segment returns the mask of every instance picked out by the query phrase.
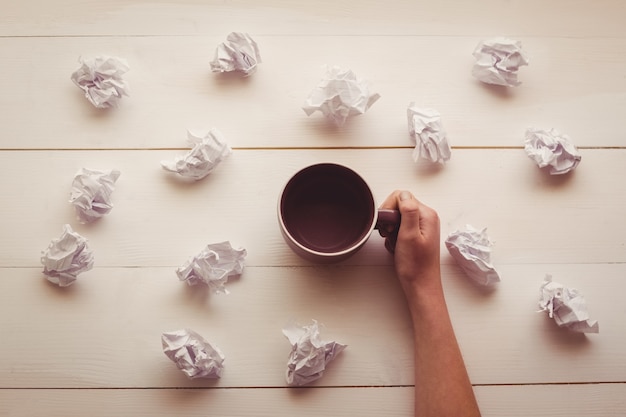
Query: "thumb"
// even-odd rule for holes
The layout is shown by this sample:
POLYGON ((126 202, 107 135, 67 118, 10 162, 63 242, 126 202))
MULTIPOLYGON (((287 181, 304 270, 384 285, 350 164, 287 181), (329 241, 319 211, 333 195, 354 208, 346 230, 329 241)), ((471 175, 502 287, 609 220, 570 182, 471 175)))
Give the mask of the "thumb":
POLYGON ((402 191, 398 196, 398 208, 401 214, 401 222, 399 232, 410 232, 415 233, 415 230, 419 232, 420 224, 420 204, 409 191, 402 191))

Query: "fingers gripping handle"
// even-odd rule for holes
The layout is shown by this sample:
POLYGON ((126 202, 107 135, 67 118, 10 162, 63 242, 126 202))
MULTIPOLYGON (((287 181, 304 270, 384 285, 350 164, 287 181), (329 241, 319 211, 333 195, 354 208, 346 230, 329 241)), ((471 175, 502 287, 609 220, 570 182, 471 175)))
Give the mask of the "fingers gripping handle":
POLYGON ((379 209, 378 214, 377 221, 375 227, 377 230, 391 233, 399 229, 401 218, 400 212, 397 210, 379 209))

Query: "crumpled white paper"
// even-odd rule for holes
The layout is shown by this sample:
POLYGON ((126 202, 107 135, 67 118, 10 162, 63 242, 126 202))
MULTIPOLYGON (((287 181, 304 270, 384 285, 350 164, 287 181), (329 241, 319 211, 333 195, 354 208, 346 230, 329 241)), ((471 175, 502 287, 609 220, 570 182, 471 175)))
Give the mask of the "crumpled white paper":
POLYGON ((127 82, 123 79, 123 75, 129 70, 129 66, 123 59, 107 56, 97 56, 97 57, 86 59, 80 59, 81 67, 71 75, 71 79, 77 86, 83 90, 86 98, 97 108, 103 108, 116 107, 119 101, 124 95, 128 96, 128 87, 127 82))
POLYGON ((547 311, 550 318, 553 318, 559 327, 565 327, 571 331, 583 333, 599 333, 599 325, 597 321, 591 321, 584 298, 576 289, 571 289, 566 287, 561 284, 553 282, 551 275, 546 275, 545 280, 541 287, 541 297, 539 303, 540 311, 547 311))
POLYGON ((369 84, 366 80, 358 79, 354 73, 350 70, 344 69, 337 66, 327 67, 327 72, 325 77, 317 87, 311 92, 304 105, 303 109, 308 116, 319 110, 326 117, 338 126, 342 126, 348 117, 365 113, 371 106, 376 101, 380 98, 379 94, 370 92, 369 84))
POLYGON ((162 344, 163 350, 166 356, 175 363, 178 368, 190 378, 220 378, 224 367, 224 362, 225 358, 222 352, 216 347, 212 345, 196 332, 188 329, 182 329, 177 331, 167 332, 162 334, 162 344))
POLYGON ((511 87, 521 85, 517 78, 517 72, 520 67, 528 64, 528 60, 521 48, 521 42, 501 37, 498 37, 480 42, 473 53, 476 60, 473 68, 472 75, 482 82, 492 84, 511 87))
POLYGON ((452 232, 444 242, 449 252, 456 262, 470 278, 480 285, 489 286, 500 282, 500 278, 490 260, 492 243, 487 236, 486 229, 478 230, 469 225, 467 225, 465 230, 452 232))
POLYGON ((120 175, 119 170, 102 171, 83 168, 78 171, 72 183, 72 189, 69 202, 74 205, 78 218, 81 223, 89 223, 109 213, 113 207, 111 200, 111 195, 114 189, 114 185, 120 175))
POLYGON ((292 345, 292 349, 287 364, 286 381, 289 386, 302 386, 318 379, 322 377, 328 363, 334 359, 338 354, 346 348, 347 346, 333 341, 321 341, 319 333, 319 328, 317 322, 313 319, 313 325, 302 327, 292 323, 288 325, 283 329, 283 333, 292 345))
POLYGON ((408 124, 409 132, 416 145, 413 154, 413 159, 417 162, 419 158, 435 163, 443 163, 451 158, 451 149, 448 143, 445 130, 442 123, 440 113, 434 109, 422 108, 417 107, 413 101, 407 109, 408 124))
POLYGON ((528 128, 526 132, 525 141, 525 150, 529 157, 541 168, 550 166, 549 173, 552 175, 559 175, 567 173, 571 171, 577 167, 581 160, 581 155, 576 147, 568 136, 559 132, 555 129, 546 130, 535 128, 528 128))
POLYGON ((93 253, 89 247, 87 239, 72 230, 71 225, 65 224, 62 235, 57 239, 53 239, 47 249, 42 252, 41 262, 44 267, 43 272, 49 281, 62 287, 70 286, 76 279, 78 274, 90 270, 93 266, 94 260, 93 253))
POLYGON ((202 135, 196 135, 188 130, 188 141, 192 149, 186 154, 180 157, 176 157, 174 161, 161 161, 161 165, 165 170, 177 173, 181 176, 195 180, 199 180, 210 174, 217 166, 223 160, 233 152, 225 141, 223 136, 220 131, 215 128, 211 128, 208 132, 202 135))
POLYGON ((215 56, 210 64, 212 72, 225 72, 238 71, 242 72, 247 76, 255 72, 258 64, 262 62, 258 47, 255 41, 247 33, 233 32, 227 36, 227 40, 216 48, 215 56))
POLYGON ((210 289, 216 293, 221 293, 228 294, 225 284, 230 276, 237 276, 242 274, 244 267, 244 261, 247 254, 246 250, 242 248, 236 249, 231 246, 230 242, 226 241, 207 245, 199 254, 189 260, 182 266, 177 269, 176 272, 180 280, 187 282, 188 285, 196 285, 202 283, 208 285, 210 289))

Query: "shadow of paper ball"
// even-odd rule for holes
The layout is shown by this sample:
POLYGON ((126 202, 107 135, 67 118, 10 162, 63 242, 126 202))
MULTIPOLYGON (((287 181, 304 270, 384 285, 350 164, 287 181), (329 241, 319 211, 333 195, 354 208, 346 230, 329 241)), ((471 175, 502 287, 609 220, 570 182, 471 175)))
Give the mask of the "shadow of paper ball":
POLYGON ((492 84, 485 83, 475 79, 475 84, 479 85, 479 88, 493 96, 503 100, 510 100, 514 98, 515 94, 514 90, 520 87, 509 87, 500 85, 492 84))
POLYGON ((451 281, 453 281, 457 287, 457 290, 462 290, 466 297, 474 298, 477 297, 492 297, 496 293, 498 288, 501 284, 501 282, 490 285, 482 285, 470 278, 449 253, 443 257, 442 261, 450 265, 444 270, 451 272, 451 281))
MULTIPOLYGON (((165 183, 174 188, 182 193, 188 192, 193 192, 204 187, 210 187, 211 184, 215 182, 214 178, 220 176, 216 171, 220 169, 220 166, 215 167, 213 171, 201 179, 196 179, 183 176, 175 172, 169 171, 161 167, 159 162, 159 168, 165 183)), ((188 152, 188 150, 182 150, 178 155, 174 155, 168 160, 170 161, 188 152)))
POLYGON ((209 74, 212 83, 216 88, 221 89, 219 88, 229 89, 247 86, 253 83, 254 73, 246 76, 243 72, 238 71, 222 72, 211 72, 209 68, 209 74))
POLYGON ((546 312, 541 312, 537 314, 542 322, 542 333, 545 337, 546 341, 557 348, 563 353, 574 354, 585 353, 590 351, 593 345, 587 334, 572 331, 564 327, 559 327, 552 317, 551 319, 546 312))
POLYGON ((569 172, 564 174, 554 175, 550 174, 550 167, 539 168, 534 162, 530 161, 534 166, 533 184, 541 187, 552 188, 564 187, 572 182, 576 171, 579 167, 569 172))

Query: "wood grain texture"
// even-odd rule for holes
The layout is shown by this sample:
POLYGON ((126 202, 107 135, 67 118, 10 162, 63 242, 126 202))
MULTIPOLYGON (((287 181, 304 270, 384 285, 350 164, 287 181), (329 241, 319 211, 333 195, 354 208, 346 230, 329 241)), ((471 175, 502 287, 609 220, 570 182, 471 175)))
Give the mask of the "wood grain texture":
POLYGON ((0 98, 0 110, 4 115, 0 149, 86 149, 183 148, 188 128, 218 127, 234 148, 272 148, 413 147, 407 128, 406 109, 410 102, 440 110, 452 147, 523 147, 527 127, 555 128, 569 135, 578 147, 626 147, 621 121, 626 111, 626 62, 620 58, 626 50, 626 38, 594 39, 521 37, 532 64, 520 70, 521 87, 506 89, 485 86, 472 77, 473 51, 480 37, 404 37, 258 36, 263 62, 251 77, 211 74, 208 64, 223 36, 189 37, 48 37, 0 38, 0 55, 4 56, 0 87, 4 93, 0 98), (307 117, 301 108, 310 92, 322 80, 325 65, 338 65, 350 68, 360 77, 368 80, 381 97, 366 114, 352 118, 342 129, 329 125, 320 113, 307 117), (125 76, 130 86, 130 97, 123 98, 118 109, 95 110, 69 78, 79 66, 78 59, 102 54, 125 57, 131 69, 125 76))
POLYGON ((355 3, 350 0, 323 0, 314 2, 274 0, 239 0, 231 1, 209 0, 183 0, 174 2, 159 0, 144 0, 95 2, 82 0, 58 0, 51 2, 25 0, 3 4, 3 13, 0 18, 0 35, 27 36, 118 35, 222 35, 233 30, 243 30, 264 35, 424 35, 492 36, 497 35, 578 37, 623 37, 624 3, 619 0, 602 0, 591 2, 583 0, 554 0, 550 1, 532 0, 522 2, 502 0, 483 0, 479 2, 468 2, 461 0, 446 0, 435 2, 418 2, 410 0, 393 0, 382 3, 375 0, 366 0, 355 3))
POLYGON ((406 305, 381 239, 375 232, 360 253, 338 266, 314 266, 293 255, 281 238, 276 219, 277 198, 283 184, 298 169, 317 162, 338 162, 354 168, 369 182, 378 202, 396 188, 408 189, 440 213, 443 237, 467 224, 486 228, 495 245, 492 259, 503 281, 491 292, 470 283, 442 246, 443 278, 449 309, 483 416, 622 417, 626 414, 626 307, 622 300, 625 288, 626 136, 622 134, 626 102, 626 3, 620 0, 491 0, 391 1, 170 0, 26 0, 0 3, 0 113, 0 196, 0 416, 271 416, 413 416, 413 349, 406 305), (324 74, 323 65, 342 65, 368 81, 381 98, 366 114, 352 119, 342 129, 329 126, 319 113, 307 118, 300 106, 324 74), (306 324, 313 318, 322 322, 322 337, 349 344, 321 379, 306 389, 285 389, 284 372, 289 345, 279 330, 291 319, 306 324), (173 270, 206 245, 226 239, 249 250, 244 275, 228 283, 231 294, 221 297, 179 282, 173 270), (111 112, 94 110, 69 79, 80 56, 117 55, 129 61, 130 96, 111 112), (226 352, 226 369, 220 381, 190 381, 161 353, 160 333, 184 327, 193 328, 226 352), (235 153, 202 182, 189 183, 161 170, 158 162, 185 153, 186 130, 214 127, 221 129, 235 153), (471 76, 472 52, 479 40, 500 35, 520 40, 531 62, 518 73, 522 86, 507 90, 484 86, 471 76), (43 279, 39 255, 67 222, 87 238, 95 252, 96 265, 69 288, 59 289, 43 279), (543 313, 536 313, 540 286, 545 274, 584 293, 592 317, 600 322, 600 334, 584 336, 561 330, 543 313), (91 225, 79 225, 68 201, 72 177, 80 167, 121 170, 110 215, 91 225), (439 110, 454 151, 445 168, 413 163, 405 113, 409 101, 439 110), (582 149, 583 161, 572 176, 552 177, 536 168, 522 150, 526 127, 559 128, 582 149), (248 78, 210 73, 209 63, 216 47, 232 31, 248 31, 259 44, 264 63, 248 78))
MULTIPOLYGON (((249 417, 310 416, 328 415, 339 416, 412 416, 413 387, 388 388, 377 387, 373 388, 326 388, 298 390, 288 389, 204 389, 200 390, 180 389, 155 390, 151 389, 135 390, 0 390, 0 414, 11 416, 27 416, 34 417, 56 415, 83 417, 87 411, 92 417, 107 417, 112 415, 155 416, 183 415, 188 416, 206 416, 210 411, 211 415, 249 417)), ((622 417, 625 409, 626 384, 595 384, 591 385, 481 386, 475 388, 483 417, 526 417, 530 415, 538 417, 622 417)))
MULTIPOLYGON (((96 268, 80 276, 78 282, 64 290, 46 282, 39 268, 0 268, 0 326, 8 336, 3 339, 0 373, 12 377, 0 379, 1 388, 21 388, 262 387, 285 387, 284 375, 290 347, 280 330, 292 320, 305 325, 316 319, 322 324, 322 338, 348 344, 348 349, 331 364, 323 378, 313 384, 317 386, 392 386, 413 384, 413 357, 411 327, 406 304, 391 267, 334 266, 277 268, 248 267, 240 278, 228 283, 229 295, 212 295, 204 288, 189 287, 177 279, 173 268, 96 268), (218 346, 226 355, 224 376, 218 381, 188 380, 163 354, 159 338, 163 332, 190 327, 218 346)), ((626 271, 625 265, 508 265, 500 269, 503 281, 492 292, 485 292, 471 283, 455 265, 445 266, 443 273, 447 302, 473 384, 519 384, 624 382, 626 378, 626 342, 624 338, 626 309, 615 289, 620 286, 626 271), (586 298, 591 316, 600 322, 601 334, 585 336, 560 329, 543 313, 538 313, 539 288, 546 273, 552 273, 554 280, 581 291, 586 298)))
MULTIPOLYGON (((626 177, 625 150, 584 150, 581 164, 571 176, 553 177, 538 169, 522 150, 455 150, 451 161, 443 168, 414 164, 410 149, 376 150, 236 151, 205 179, 196 183, 180 181, 178 177, 161 169, 159 162, 179 155, 185 151, 18 151, 0 152, 0 164, 11 176, 11 181, 0 182, 0 190, 6 203, 0 207, 0 229, 11 231, 0 236, 0 266, 39 267, 39 254, 61 233, 63 224, 68 223, 91 241, 98 266, 178 266, 208 244, 227 240, 248 250, 249 266, 283 266, 308 264, 290 251, 280 235, 277 218, 277 202, 281 189, 291 175, 307 165, 322 162, 336 162, 352 167, 369 182, 379 203, 394 189, 410 189, 420 199, 438 210, 442 224, 442 240, 451 232, 469 224, 479 228, 485 227, 494 242, 493 261, 496 265, 512 264, 625 262, 626 224, 622 221, 626 207, 626 185, 616 179, 626 177), (96 169, 119 169, 122 173, 112 197, 114 208, 108 216, 90 225, 79 225, 68 199, 73 177, 80 167, 96 169)), ((392 259, 383 248, 382 240, 375 231, 363 249, 346 263, 366 265, 389 265, 392 259)), ((443 262, 452 263, 442 245, 443 262)))

